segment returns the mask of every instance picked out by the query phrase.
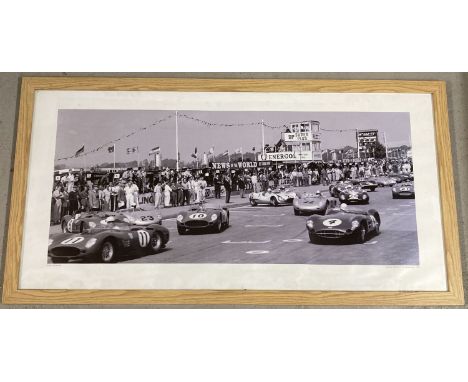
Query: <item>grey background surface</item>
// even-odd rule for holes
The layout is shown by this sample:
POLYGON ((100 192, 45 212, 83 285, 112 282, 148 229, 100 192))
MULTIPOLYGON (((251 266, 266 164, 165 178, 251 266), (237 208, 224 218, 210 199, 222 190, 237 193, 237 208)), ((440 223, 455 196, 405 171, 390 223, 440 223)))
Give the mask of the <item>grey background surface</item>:
MULTIPOLYGON (((254 78, 329 79, 389 79, 412 80, 442 80, 447 82, 449 116, 452 143, 452 152, 454 164, 455 185, 457 197, 458 213, 461 242, 463 275, 465 291, 465 300, 468 300, 468 265, 466 252, 468 235, 466 231, 466 221, 468 214, 468 201, 465 196, 468 186, 468 114, 467 110, 468 100, 468 74, 464 73, 124 73, 0 73, 0 244, 1 252, 0 265, 0 296, 3 288, 4 256, 6 249, 6 236, 8 225, 9 201, 13 171, 13 164, 20 85, 22 76, 80 76, 165 77, 232 78, 254 78)), ((0 304, 0 308, 20 308, 24 306, 9 306, 0 304)), ((72 307, 92 307, 99 308, 104 306, 81 305, 72 307)), ((145 305, 141 308, 168 307, 162 306, 145 305)), ((27 307, 43 308, 48 306, 35 305, 27 307)), ((59 305, 54 308, 71 307, 66 305, 59 305)), ((111 307, 125 307, 119 304, 111 307)), ((468 307, 467 303, 464 308, 468 307)))

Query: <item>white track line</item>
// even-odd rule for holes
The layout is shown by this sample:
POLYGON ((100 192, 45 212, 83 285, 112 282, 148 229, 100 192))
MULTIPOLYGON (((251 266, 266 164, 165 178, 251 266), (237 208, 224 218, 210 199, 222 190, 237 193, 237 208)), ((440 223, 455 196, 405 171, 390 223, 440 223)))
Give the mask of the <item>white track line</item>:
POLYGON ((262 227, 277 228, 285 226, 283 225, 245 225, 245 227, 262 227))
POLYGON ((241 241, 235 242, 230 240, 226 240, 228 241, 224 241, 220 243, 225 244, 266 244, 270 242, 272 241, 270 240, 254 242, 256 241, 241 241))

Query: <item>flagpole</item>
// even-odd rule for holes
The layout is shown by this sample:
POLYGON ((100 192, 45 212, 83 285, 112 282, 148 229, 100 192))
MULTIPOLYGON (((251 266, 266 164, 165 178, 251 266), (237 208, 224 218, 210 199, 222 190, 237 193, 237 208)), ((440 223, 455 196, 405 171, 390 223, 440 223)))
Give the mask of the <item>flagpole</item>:
POLYGON ((116 165, 115 152, 115 142, 113 145, 113 158, 114 166, 113 166, 115 170, 116 165))
POLYGON ((384 140, 386 155, 386 160, 388 160, 388 150, 386 137, 386 133, 384 131, 383 134, 384 140))
POLYGON ((262 152, 264 156, 265 154, 265 145, 264 128, 264 121, 263 118, 261 122, 262 126, 262 152))
POLYGON ((179 171, 179 151, 178 134, 178 112, 176 109, 175 115, 176 133, 176 171, 179 171))

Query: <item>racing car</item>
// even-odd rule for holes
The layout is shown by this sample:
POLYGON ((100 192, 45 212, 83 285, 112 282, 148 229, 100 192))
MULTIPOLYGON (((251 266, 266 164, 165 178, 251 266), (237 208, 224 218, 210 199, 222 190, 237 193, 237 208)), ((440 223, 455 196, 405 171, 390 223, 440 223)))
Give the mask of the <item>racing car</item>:
POLYGON ((329 185, 329 191, 331 196, 338 198, 341 192, 345 190, 348 186, 352 186, 353 185, 352 181, 348 180, 344 181, 338 181, 337 183, 329 185))
POLYGON ((392 195, 393 199, 402 198, 415 198, 414 182, 404 182, 394 186, 392 189, 392 195))
POLYGON ((367 180, 370 181, 374 182, 380 187, 384 187, 388 186, 392 187, 397 183, 395 179, 390 177, 383 176, 380 176, 376 177, 372 177, 367 180))
POLYGON ((284 188, 283 186, 278 189, 273 190, 270 188, 266 191, 255 193, 251 193, 249 196, 250 204, 255 207, 257 204, 261 204, 274 206, 285 205, 291 205, 296 195, 296 193, 284 188))
POLYGON ((309 214, 324 214, 327 209, 331 206, 336 206, 336 200, 330 198, 324 197, 320 191, 314 194, 310 193, 297 193, 293 201, 293 207, 295 215, 309 214))
POLYGON ((357 243, 363 243, 369 238, 371 234, 378 235, 380 232, 381 219, 379 213, 373 209, 366 211, 349 210, 347 205, 343 204, 339 207, 331 208, 327 209, 325 215, 313 215, 307 220, 306 225, 308 232, 310 241, 317 244, 321 239, 339 240, 350 239, 357 243))
POLYGON ((378 184, 374 181, 369 178, 370 179, 363 180, 353 181, 353 185, 357 185, 361 187, 362 189, 372 191, 370 192, 374 192, 378 186, 378 184))
POLYGON ((405 182, 406 181, 410 181, 414 179, 412 173, 389 173, 388 176, 396 180, 397 183, 405 182))
POLYGON ((169 240, 169 233, 168 229, 158 224, 154 224, 143 226, 136 225, 126 221, 124 215, 117 215, 113 216, 108 216, 104 219, 98 222, 94 222, 80 232, 72 233, 62 233, 50 236, 49 241, 48 254, 53 263, 65 263, 71 260, 79 259, 86 260, 93 262, 99 262, 110 263, 115 261, 120 257, 137 252, 144 255, 157 253, 164 248, 169 240))
POLYGON ((66 215, 61 219, 61 228, 63 233, 73 233, 82 232, 86 229, 93 228, 102 220, 110 216, 115 216, 118 220, 122 220, 128 223, 140 226, 145 226, 153 224, 157 224, 161 225, 162 221, 161 215, 155 210, 144 210, 141 208, 131 208, 119 210, 115 212, 104 212, 100 211, 79 213, 74 216, 66 215))
POLYGON ((199 205, 193 206, 188 210, 181 213, 176 217, 178 234, 183 235, 191 231, 200 230, 210 230, 219 233, 221 232, 229 226, 229 220, 230 216, 228 208, 220 206, 208 205, 201 203, 199 205))
POLYGON ((365 191, 359 186, 347 186, 345 189, 340 192, 338 197, 341 203, 355 203, 368 204, 369 202, 369 197, 366 191, 365 191))

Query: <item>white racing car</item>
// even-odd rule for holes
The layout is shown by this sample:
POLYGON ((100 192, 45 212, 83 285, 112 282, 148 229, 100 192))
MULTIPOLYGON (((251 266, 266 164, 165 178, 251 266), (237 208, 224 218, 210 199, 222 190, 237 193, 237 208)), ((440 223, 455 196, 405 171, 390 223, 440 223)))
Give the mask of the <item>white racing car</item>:
POLYGON ((270 188, 266 191, 255 193, 251 193, 249 196, 250 204, 253 206, 260 204, 275 206, 284 205, 292 205, 293 201, 296 196, 296 193, 287 189, 281 187, 278 189, 272 190, 270 188))

